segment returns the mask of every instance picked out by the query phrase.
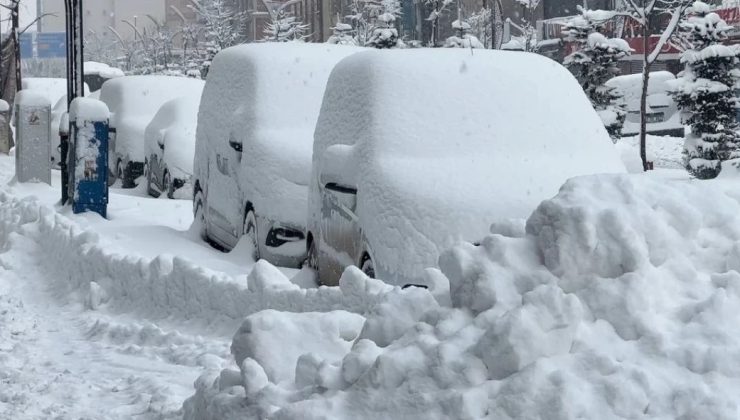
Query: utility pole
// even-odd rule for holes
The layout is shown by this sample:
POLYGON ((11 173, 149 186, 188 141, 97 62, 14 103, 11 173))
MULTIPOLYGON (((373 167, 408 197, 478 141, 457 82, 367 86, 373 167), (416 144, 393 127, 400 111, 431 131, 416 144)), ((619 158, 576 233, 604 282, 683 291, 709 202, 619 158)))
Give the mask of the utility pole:
POLYGON ((11 7, 11 13, 12 41, 14 50, 15 72, 15 83, 17 91, 21 90, 22 86, 21 81, 21 56, 20 51, 19 28, 19 4, 20 0, 13 0, 11 7))
MULTIPOLYGON (((66 26, 67 54, 67 91, 68 109, 74 99, 78 97, 84 96, 84 71, 83 64, 84 60, 83 49, 83 9, 82 0, 65 0, 66 26)), ((70 187, 74 184, 70 180, 68 156, 70 141, 62 137, 60 142, 61 156, 61 160, 60 164, 62 175, 62 204, 64 204, 70 199, 70 187)), ((67 130, 70 134, 72 130, 67 130)))

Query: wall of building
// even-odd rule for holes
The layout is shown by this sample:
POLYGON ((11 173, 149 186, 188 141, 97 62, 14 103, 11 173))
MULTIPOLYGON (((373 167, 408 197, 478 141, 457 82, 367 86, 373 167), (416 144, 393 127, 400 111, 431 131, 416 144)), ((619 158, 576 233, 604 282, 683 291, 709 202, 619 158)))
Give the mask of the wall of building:
MULTIPOLYGON (((109 28, 114 28, 124 39, 134 39, 134 31, 124 20, 134 23, 141 31, 146 27, 152 27, 153 23, 146 15, 150 15, 161 22, 165 21, 165 0, 89 0, 84 3, 83 25, 86 37, 92 30, 102 38, 111 39, 113 35, 109 28)), ((53 13, 57 16, 48 16, 44 18, 43 27, 44 32, 65 32, 65 13, 64 0, 42 0, 42 9, 44 13, 53 13)))

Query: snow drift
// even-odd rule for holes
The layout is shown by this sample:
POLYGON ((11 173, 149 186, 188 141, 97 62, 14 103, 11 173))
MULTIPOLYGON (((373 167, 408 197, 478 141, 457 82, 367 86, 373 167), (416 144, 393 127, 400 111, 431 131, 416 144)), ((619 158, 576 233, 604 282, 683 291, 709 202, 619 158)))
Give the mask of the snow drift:
MULTIPOLYGON (((199 379, 196 395, 185 404, 187 419, 197 412, 207 418, 302 418, 408 419, 477 418, 688 418, 736 419, 739 413, 737 395, 740 390, 740 275, 740 195, 731 181, 668 183, 642 176, 604 175, 575 178, 567 182, 556 197, 543 202, 527 220, 525 229, 510 229, 509 235, 491 234, 478 246, 463 244, 441 255, 440 270, 427 270, 427 276, 435 280, 436 290, 384 289, 380 303, 364 315, 368 318, 350 350, 338 363, 334 354, 322 369, 307 370, 301 362, 296 363, 296 380, 290 383, 265 380, 258 362, 242 365, 241 376, 263 379, 219 388, 214 371, 199 379), (440 293, 449 284, 448 304, 440 293)), ((322 354, 311 354, 312 366, 322 366, 322 354)), ((280 343, 284 348, 298 344, 289 340, 280 343)))

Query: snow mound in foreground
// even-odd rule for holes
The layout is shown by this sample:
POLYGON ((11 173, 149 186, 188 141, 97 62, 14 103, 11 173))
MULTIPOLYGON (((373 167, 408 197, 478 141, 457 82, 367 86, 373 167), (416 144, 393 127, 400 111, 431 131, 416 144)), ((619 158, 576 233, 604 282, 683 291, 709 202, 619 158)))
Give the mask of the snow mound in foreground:
MULTIPOLYGON (((667 183, 644 177, 607 175, 575 178, 566 183, 557 196, 542 203, 527 221, 525 232, 511 230, 512 236, 490 235, 478 247, 468 243, 445 252, 440 259, 441 272, 429 269, 426 274, 440 286, 449 281, 448 305, 437 290, 385 288, 378 304, 367 312, 364 328, 345 357, 323 369, 305 369, 307 356, 298 357, 296 380, 277 383, 265 379, 262 367, 254 361, 242 365, 241 376, 249 378, 250 393, 219 386, 217 374, 211 372, 198 380, 196 395, 185 404, 186 418, 244 418, 416 418, 420 419, 511 418, 692 418, 737 419, 740 384, 740 254, 740 196, 727 181, 667 183)), ((272 351, 301 344, 301 334, 294 343, 286 336, 272 351)), ((344 276, 362 284, 360 274, 348 270, 344 276)), ((310 356, 316 366, 324 356, 314 353, 310 356)))

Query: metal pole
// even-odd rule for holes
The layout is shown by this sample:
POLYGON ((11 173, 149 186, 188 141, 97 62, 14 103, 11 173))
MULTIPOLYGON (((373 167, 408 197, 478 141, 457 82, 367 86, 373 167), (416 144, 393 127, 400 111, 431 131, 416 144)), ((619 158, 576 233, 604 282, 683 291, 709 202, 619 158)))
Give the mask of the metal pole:
POLYGON ((19 0, 14 0, 11 12, 12 31, 12 35, 14 47, 15 75, 16 91, 20 91, 22 89, 21 66, 21 53, 20 49, 19 26, 19 0))

